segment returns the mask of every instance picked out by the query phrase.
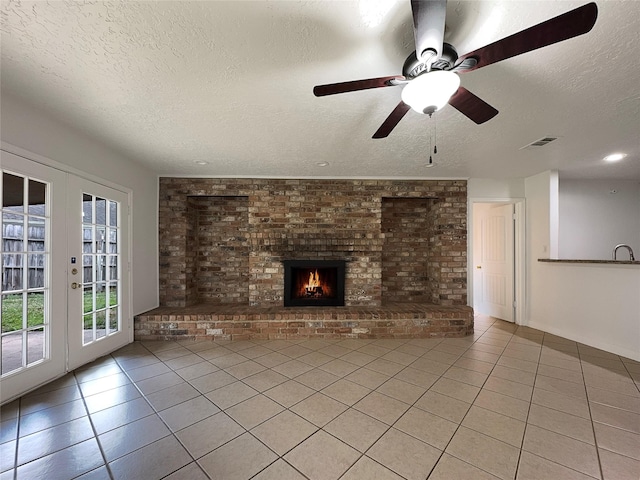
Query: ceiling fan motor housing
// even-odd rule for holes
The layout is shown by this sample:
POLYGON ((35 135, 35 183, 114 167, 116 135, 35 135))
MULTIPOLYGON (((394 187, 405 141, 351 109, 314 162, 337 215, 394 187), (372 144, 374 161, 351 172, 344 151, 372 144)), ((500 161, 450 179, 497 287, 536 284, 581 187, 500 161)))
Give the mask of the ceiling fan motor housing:
POLYGON ((427 71, 438 70, 449 70, 454 66, 458 56, 456 49, 451 44, 443 43, 442 55, 429 66, 425 63, 419 60, 415 51, 410 54, 405 61, 403 67, 403 75, 407 78, 414 78, 427 71))

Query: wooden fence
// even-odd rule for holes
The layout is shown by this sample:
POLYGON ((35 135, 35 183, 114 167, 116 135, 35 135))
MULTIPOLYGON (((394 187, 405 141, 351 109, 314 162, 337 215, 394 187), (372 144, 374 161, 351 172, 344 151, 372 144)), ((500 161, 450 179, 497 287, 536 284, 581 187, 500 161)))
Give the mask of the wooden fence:
MULTIPOLYGON (((45 255, 43 254, 45 245, 45 225, 28 225, 28 234, 27 249, 24 248, 24 226, 20 223, 12 223, 4 222, 2 230, 2 291, 20 290, 24 287, 35 288, 44 287, 45 263, 45 255), (27 275, 27 283, 23 285, 23 276, 26 269, 27 275)), ((96 281, 103 281, 106 277, 106 268, 110 269, 110 279, 116 278, 118 267, 114 256, 93 256, 96 260, 96 281)), ((82 257, 83 271, 83 282, 92 282, 92 255, 87 255, 82 257)), ((98 248, 106 253, 112 254, 117 252, 117 243, 116 232, 112 230, 109 239, 103 239, 106 243, 104 249, 98 244, 98 248)), ((83 254, 91 254, 93 247, 90 234, 83 237, 83 254)))

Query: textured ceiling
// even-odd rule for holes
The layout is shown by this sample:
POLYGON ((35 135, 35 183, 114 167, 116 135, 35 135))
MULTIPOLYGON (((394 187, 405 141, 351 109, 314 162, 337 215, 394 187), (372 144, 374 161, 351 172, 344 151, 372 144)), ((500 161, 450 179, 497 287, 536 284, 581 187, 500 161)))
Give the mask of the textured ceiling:
MULTIPOLYGON (((2 1, 1 92, 28 101, 163 175, 257 176, 284 177, 522 177, 557 168, 565 178, 640 178, 640 68, 635 57, 640 45, 640 4, 635 1, 598 1, 599 17, 591 33, 460 76, 463 86, 500 110, 499 116, 479 127, 449 106, 429 118, 410 111, 387 139, 373 140, 371 136, 400 100, 401 86, 315 98, 311 89, 317 84, 399 74, 405 57, 414 49, 409 1, 117 1, 2 1), (560 138, 538 150, 520 148, 546 135, 560 138), (625 151, 629 157, 616 164, 603 164, 602 157, 614 151, 625 151), (434 168, 426 169, 431 135, 439 146, 434 168)), ((462 54, 581 5, 585 1, 448 1, 446 39, 462 54)))

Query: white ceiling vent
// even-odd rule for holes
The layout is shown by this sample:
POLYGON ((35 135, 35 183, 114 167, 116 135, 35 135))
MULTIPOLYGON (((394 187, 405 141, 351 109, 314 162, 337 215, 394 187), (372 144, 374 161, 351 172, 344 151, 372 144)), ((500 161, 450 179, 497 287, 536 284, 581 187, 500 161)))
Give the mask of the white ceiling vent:
POLYGON ((531 143, 520 148, 521 149, 526 149, 538 147, 542 147, 559 138, 560 137, 546 136, 545 136, 531 143))

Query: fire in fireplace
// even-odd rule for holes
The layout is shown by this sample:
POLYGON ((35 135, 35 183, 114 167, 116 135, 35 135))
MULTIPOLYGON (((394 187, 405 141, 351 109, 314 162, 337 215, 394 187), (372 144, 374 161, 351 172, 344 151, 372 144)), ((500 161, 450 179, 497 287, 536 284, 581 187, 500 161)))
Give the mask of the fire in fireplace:
POLYGON ((284 306, 344 306, 344 292, 345 262, 332 260, 283 260, 285 272, 284 279, 284 306))

